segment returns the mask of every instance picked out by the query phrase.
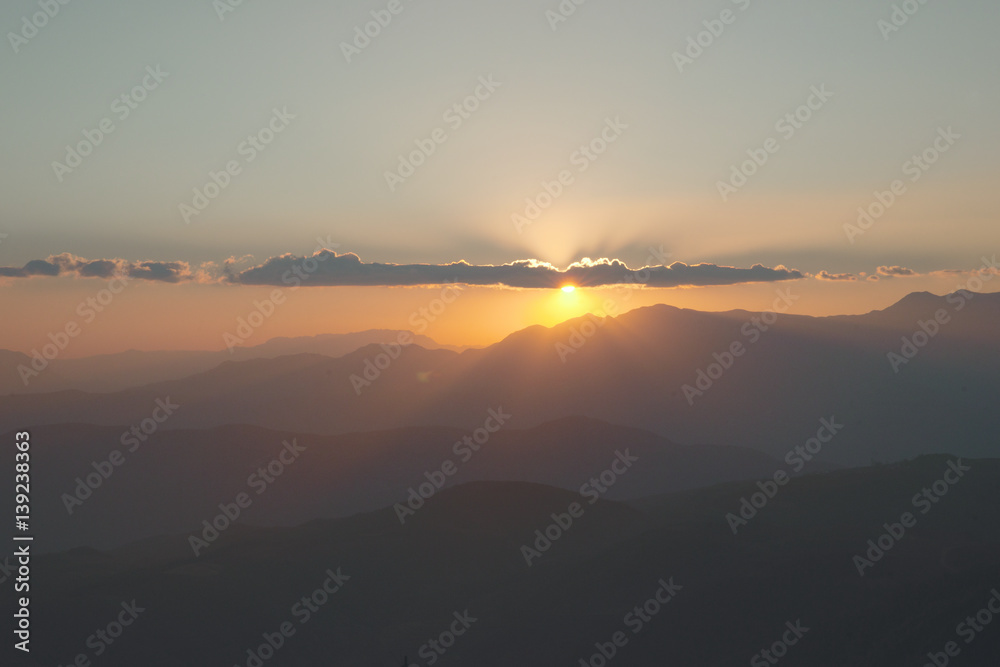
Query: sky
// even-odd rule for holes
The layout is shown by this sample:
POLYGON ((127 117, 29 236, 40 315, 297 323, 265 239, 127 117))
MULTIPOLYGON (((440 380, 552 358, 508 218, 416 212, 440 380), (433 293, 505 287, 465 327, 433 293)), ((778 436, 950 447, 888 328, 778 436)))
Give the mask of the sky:
POLYGON ((221 349, 224 334, 278 288, 287 298, 247 344, 277 336, 412 327, 413 315, 439 298, 444 280, 475 281, 422 332, 444 343, 486 345, 530 324, 550 325, 575 315, 661 303, 707 310, 767 308, 780 288, 797 291, 799 314, 856 313, 884 307, 911 291, 950 292, 962 286, 1000 247, 995 196, 1000 138, 996 123, 999 5, 988 0, 941 3, 795 0, 621 1, 483 3, 411 0, 360 2, 225 0, 180 3, 12 0, 0 6, 0 119, 0 305, 13 314, 0 325, 0 347, 28 352, 80 317, 78 306, 107 289, 111 270, 135 276, 87 325, 66 356, 139 349, 221 349), (269 270, 318 253, 327 260, 296 287, 269 270), (670 266, 679 280, 640 281, 623 269, 607 284, 607 266, 670 266), (565 294, 560 272, 575 263, 580 290, 565 294), (859 208, 877 213, 859 224, 859 208))

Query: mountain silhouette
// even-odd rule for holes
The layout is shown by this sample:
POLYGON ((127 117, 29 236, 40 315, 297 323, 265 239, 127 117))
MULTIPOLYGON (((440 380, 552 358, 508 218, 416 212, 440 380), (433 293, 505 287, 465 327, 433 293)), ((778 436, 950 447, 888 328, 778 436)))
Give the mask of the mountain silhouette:
POLYGON ((0 394, 37 393, 70 390, 98 392, 112 392, 160 381, 177 379, 205 371, 225 362, 308 353, 335 357, 343 355, 365 345, 383 343, 396 343, 402 334, 409 334, 414 343, 428 349, 444 348, 428 337, 395 330, 371 330, 357 333, 274 338, 258 345, 233 347, 232 351, 146 351, 130 350, 118 353, 76 358, 58 358, 47 360, 47 367, 35 376, 29 375, 27 386, 22 378, 20 367, 32 369, 33 356, 23 353, 0 349, 0 394))
POLYGON ((779 459, 814 435, 821 419, 833 417, 846 426, 823 456, 841 465, 863 465, 875 460, 892 461, 935 452, 984 457, 992 453, 1000 415, 994 408, 1000 369, 1000 294, 979 294, 956 310, 947 297, 915 295, 885 310, 857 316, 821 317, 782 315, 765 332, 752 322, 758 315, 744 311, 710 313, 660 306, 637 309, 615 318, 580 317, 550 328, 532 326, 482 350, 428 350, 417 345, 389 352, 380 345, 369 345, 337 358, 307 354, 224 363, 196 375, 106 394, 63 391, 37 395, 10 395, 0 405, 0 429, 14 430, 24 424, 91 423, 111 425, 134 424, 148 416, 157 399, 168 397, 182 406, 163 428, 203 428, 244 423, 279 430, 332 434, 417 426, 445 426, 470 430, 480 427, 488 409, 502 407, 522 429, 576 414, 612 423, 641 428, 685 444, 711 443, 755 448, 779 459), (888 355, 898 353, 943 308, 950 319, 895 369, 888 355), (730 360, 726 355, 736 341, 743 345, 743 354, 730 360))
MULTIPOLYGON (((956 459, 933 455, 892 465, 811 475, 792 480, 735 536, 725 519, 757 485, 744 481, 625 503, 603 500, 590 504, 575 493, 529 483, 478 482, 453 487, 431 498, 410 524, 400 525, 392 508, 289 528, 233 530, 220 545, 196 558, 172 548, 186 537, 170 535, 108 552, 79 549, 37 558, 37 566, 44 574, 36 594, 38 651, 33 664, 52 664, 75 654, 100 619, 131 599, 149 611, 108 652, 106 665, 247 664, 247 651, 287 620, 296 601, 318 587, 331 570, 350 577, 322 608, 296 630, 277 654, 281 664, 391 665, 405 652, 423 666, 427 643, 464 612, 476 620, 440 659, 440 665, 572 665, 588 659, 619 630, 627 634, 615 664, 719 665, 743 664, 794 625, 807 629, 802 640, 788 651, 790 665, 889 667, 917 664, 955 638, 955 624, 984 607, 996 590, 996 560, 1000 555, 1000 524, 988 519, 1000 511, 1000 460, 963 460, 968 470, 943 501, 925 515, 914 509, 909 496, 937 480, 956 459), (908 509, 919 518, 861 577, 853 560, 908 509), (528 566, 521 549, 574 502, 582 503, 585 511, 528 566), (664 586, 681 587, 637 631, 634 611, 664 586)), ((988 665, 1000 650, 1000 635, 987 629, 962 649, 963 664, 988 665)))
POLYGON ((314 519, 344 516, 408 501, 410 490, 423 486, 433 491, 471 481, 524 481, 576 491, 614 464, 620 451, 639 461, 602 495, 612 499, 628 499, 708 486, 722 482, 770 477, 780 464, 760 452, 735 447, 678 445, 646 431, 607 424, 590 418, 572 417, 532 428, 499 430, 476 452, 454 446, 466 434, 458 428, 419 427, 331 436, 273 431, 251 426, 229 426, 200 430, 166 430, 154 434, 133 452, 119 443, 123 428, 76 425, 45 426, 34 429, 32 438, 47 444, 34 452, 35 499, 33 509, 35 520, 47 527, 47 540, 37 549, 52 550, 83 546, 107 548, 166 533, 201 531, 201 521, 218 515, 220 503, 231 502, 238 492, 247 492, 255 501, 241 516, 241 521, 257 525, 293 525, 314 519), (247 484, 250 476, 276 458, 286 442, 294 441, 305 451, 266 486, 247 484), (452 476, 440 472, 446 461, 456 468, 452 476), (115 450, 123 461, 117 466, 108 463, 115 450))

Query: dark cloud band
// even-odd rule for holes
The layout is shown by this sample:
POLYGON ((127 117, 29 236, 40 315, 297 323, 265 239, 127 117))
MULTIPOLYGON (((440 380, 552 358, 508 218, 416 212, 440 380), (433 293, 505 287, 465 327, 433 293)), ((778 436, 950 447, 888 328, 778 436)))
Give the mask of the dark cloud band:
POLYGON ((818 280, 831 282, 842 281, 857 281, 858 277, 854 274, 850 273, 831 273, 825 270, 820 272, 815 276, 818 280))
POLYGON ((653 287, 705 286, 795 280, 806 277, 801 272, 783 267, 768 268, 758 264, 746 269, 708 264, 688 265, 677 261, 671 265, 631 269, 621 261, 604 259, 593 261, 585 260, 561 269, 537 260, 523 260, 501 265, 473 265, 463 262, 444 264, 399 264, 365 263, 354 253, 338 254, 328 250, 322 250, 309 257, 284 255, 268 259, 263 264, 229 276, 232 282, 249 285, 286 285, 301 279, 301 285, 330 286, 405 286, 451 284, 455 283, 479 286, 504 286, 516 288, 555 288, 569 283, 590 287, 629 284, 642 284, 653 287))
POLYGON ((66 253, 49 257, 45 260, 31 260, 22 267, 0 267, 0 277, 21 278, 35 276, 56 276, 67 275, 80 277, 109 278, 120 276, 170 283, 176 283, 190 280, 194 277, 187 262, 162 262, 148 261, 132 262, 120 259, 107 259, 89 260, 66 253))
MULTIPOLYGON (((306 286, 405 286, 463 284, 475 286, 502 286, 514 288, 556 288, 569 283, 579 286, 645 285, 651 287, 714 286, 803 279, 806 274, 780 266, 771 269, 758 264, 746 269, 708 264, 687 265, 679 261, 666 266, 652 266, 634 270, 619 260, 583 260, 563 269, 535 260, 521 260, 501 265, 473 265, 463 261, 446 264, 407 264, 365 263, 354 253, 339 254, 324 248, 310 256, 301 257, 289 254, 269 258, 261 264, 242 271, 235 271, 228 262, 221 271, 223 281, 241 285, 306 286)), ((106 278, 121 276, 166 283, 219 281, 203 271, 193 271, 187 262, 128 261, 120 259, 84 259, 67 253, 29 262, 22 267, 0 267, 0 277, 63 276, 106 278)))

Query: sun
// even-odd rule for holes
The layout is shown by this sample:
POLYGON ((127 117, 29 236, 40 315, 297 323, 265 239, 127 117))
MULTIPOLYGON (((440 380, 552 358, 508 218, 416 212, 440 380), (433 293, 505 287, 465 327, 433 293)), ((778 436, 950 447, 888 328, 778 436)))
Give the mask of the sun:
POLYGON ((599 290, 574 282, 560 281, 550 288, 539 292, 535 305, 532 309, 531 322, 545 326, 553 326, 570 319, 579 317, 589 312, 600 313, 600 305, 598 297, 599 290))

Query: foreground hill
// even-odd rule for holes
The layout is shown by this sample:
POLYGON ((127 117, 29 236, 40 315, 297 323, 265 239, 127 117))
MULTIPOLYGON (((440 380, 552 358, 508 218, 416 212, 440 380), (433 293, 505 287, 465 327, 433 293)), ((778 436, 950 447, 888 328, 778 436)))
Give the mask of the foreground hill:
POLYGON ((620 458, 636 459, 625 476, 607 490, 607 498, 627 499, 772 475, 780 463, 756 451, 722 446, 693 447, 678 445, 648 432, 578 417, 568 418, 526 430, 508 422, 481 444, 463 442, 466 431, 443 427, 421 427, 330 436, 278 432, 251 426, 229 426, 197 431, 163 430, 140 442, 129 434, 124 447, 120 441, 124 429, 77 425, 42 427, 33 430, 33 519, 45 530, 45 540, 36 547, 48 551, 79 546, 108 547, 160 534, 195 530, 240 492, 247 492, 254 502, 242 515, 243 520, 258 525, 295 525, 312 519, 344 516, 407 501, 412 489, 426 491, 465 482, 489 480, 535 482, 577 491, 620 458), (296 443, 290 451, 284 443, 296 443))
POLYGON ((863 465, 939 451, 978 457, 995 455, 1000 413, 995 407, 1000 381, 1000 294, 912 295, 887 309, 859 316, 819 318, 783 314, 774 319, 742 311, 710 313, 659 306, 637 309, 613 318, 580 317, 549 329, 536 325, 487 348, 459 353, 411 346, 399 352, 374 344, 338 358, 304 354, 226 363, 198 375, 104 395, 69 392, 5 397, 0 403, 0 429, 19 430, 32 425, 66 423, 134 424, 149 416, 157 400, 168 397, 181 406, 163 428, 205 428, 241 422, 279 430, 333 434, 391 428, 443 425, 470 430, 480 427, 489 409, 502 407, 522 429, 576 414, 657 432, 677 442, 730 444, 755 448, 779 458, 815 435, 821 419, 833 417, 845 427, 824 453, 840 464, 863 465), (890 364, 889 353, 900 354, 914 340, 921 343, 904 363, 890 364), (927 324, 943 314, 945 324, 927 324), (737 342, 743 352, 728 357, 737 342), (921 335, 921 323, 935 335, 921 335))
POLYGON ((32 602, 38 650, 33 664, 64 664, 86 648, 86 639, 134 599, 145 611, 100 660, 107 665, 192 666, 256 664, 248 656, 287 621, 294 631, 266 664, 397 667, 405 653, 415 665, 432 665, 429 641, 454 628, 464 632, 445 641, 433 664, 544 667, 581 664, 623 632, 611 665, 746 665, 776 642, 794 639, 782 664, 818 667, 887 667, 921 665, 954 640, 964 665, 990 666, 1000 652, 1000 626, 985 624, 971 636, 958 625, 984 609, 998 587, 996 564, 1000 554, 1000 461, 933 456, 894 465, 808 476, 792 480, 734 536, 725 517, 758 487, 750 482, 664 496, 629 505, 601 500, 593 504, 572 493, 533 484, 484 482, 459 486, 437 495, 403 526, 391 508, 338 520, 324 520, 289 529, 233 529, 196 559, 187 551, 186 536, 164 537, 111 552, 77 550, 36 559, 38 589, 32 602), (915 521, 861 577, 855 561, 906 511, 915 514, 915 521), (576 501, 584 508, 565 530, 549 530, 555 539, 527 564, 523 548, 576 501), (957 467, 962 473, 925 515, 911 499, 957 467), (302 596, 324 602, 305 618, 302 596), (326 581, 334 594, 315 595, 326 581), (474 618, 467 630, 457 617, 474 618))

